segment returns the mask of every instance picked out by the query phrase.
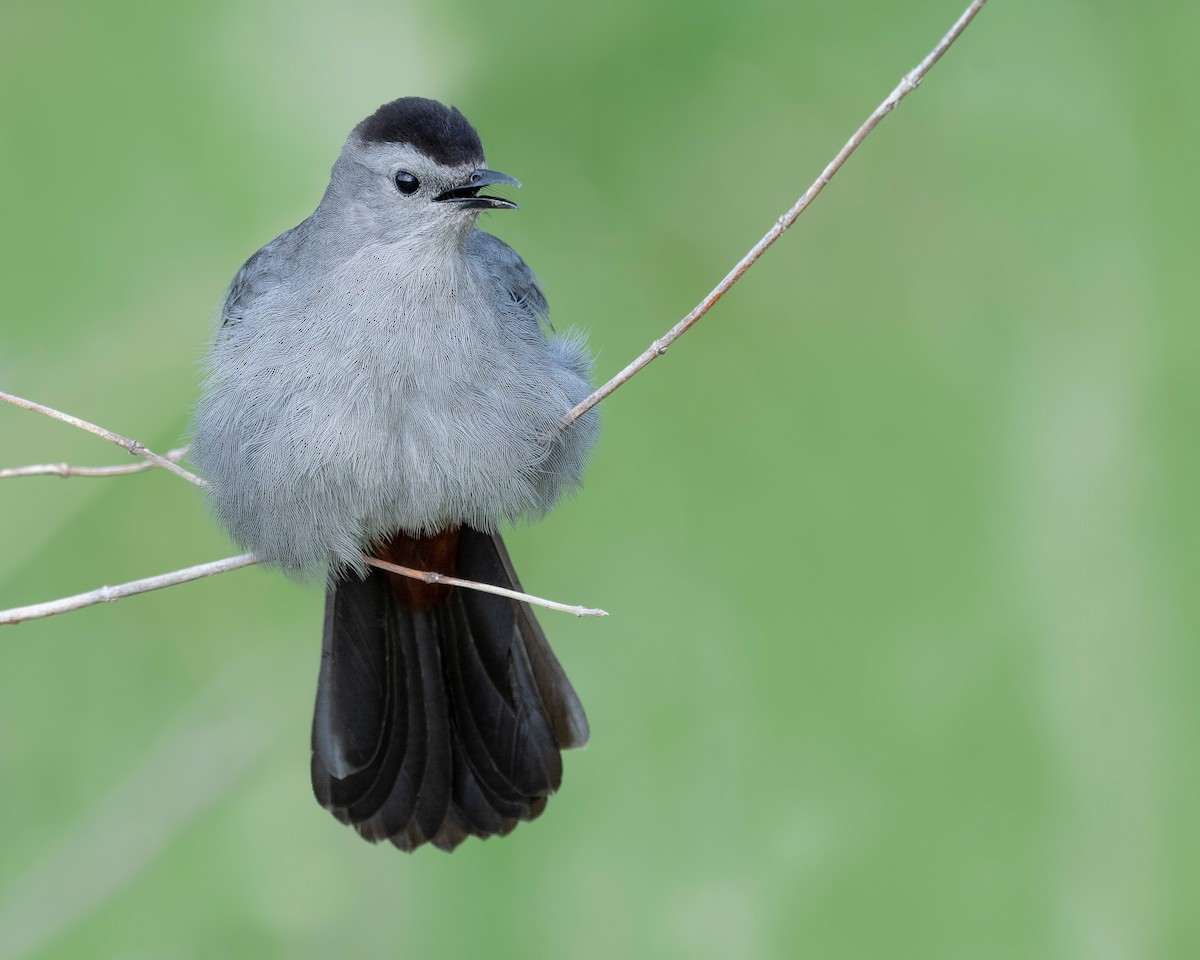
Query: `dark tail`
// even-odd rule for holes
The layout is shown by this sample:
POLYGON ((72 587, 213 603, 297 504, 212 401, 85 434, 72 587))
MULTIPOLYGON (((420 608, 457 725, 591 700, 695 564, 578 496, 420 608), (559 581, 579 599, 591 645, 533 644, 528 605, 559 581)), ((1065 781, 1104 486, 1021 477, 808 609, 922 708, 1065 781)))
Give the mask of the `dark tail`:
MULTIPOLYGON (((317 801, 371 842, 387 839, 405 851, 427 842, 449 852, 468 836, 505 835, 520 821, 537 818, 562 780, 561 749, 583 746, 589 737, 584 710, 527 604, 473 590, 426 584, 373 568, 364 581, 352 577, 329 589, 312 740, 312 782, 317 801)), ((521 590, 501 538, 465 527, 428 538, 396 537, 376 549, 377 556, 400 564, 521 590)))

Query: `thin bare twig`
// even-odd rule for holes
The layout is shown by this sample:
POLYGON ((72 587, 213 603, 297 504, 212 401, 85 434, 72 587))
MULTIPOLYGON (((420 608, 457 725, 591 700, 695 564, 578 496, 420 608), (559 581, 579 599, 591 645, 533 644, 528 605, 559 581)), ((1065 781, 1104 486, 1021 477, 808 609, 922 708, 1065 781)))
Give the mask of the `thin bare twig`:
POLYGON ((605 610, 572 605, 568 605, 485 583, 465 580, 431 571, 422 571, 399 565, 373 557, 364 555, 364 560, 369 564, 378 568, 427 583, 435 583, 461 587, 506 597, 555 610, 572 614, 579 617, 590 616, 609 616, 605 610))
POLYGON ((957 39, 982 8, 987 0, 974 0, 932 51, 912 70, 905 74, 901 81, 866 120, 800 198, 749 251, 711 292, 690 312, 663 336, 653 342, 646 350, 619 373, 570 411, 561 425, 565 428, 620 387, 656 358, 664 354, 674 341, 695 324, 748 270, 759 258, 795 221, 821 192, 850 156, 881 121, 900 101, 919 85, 927 73, 957 39))
MULTIPOLYGON (((0 469, 0 479, 33 476, 84 477, 109 477, 137 473, 159 468, 158 463, 147 460, 137 463, 119 466, 91 467, 78 467, 66 463, 33 465, 21 467, 0 469)), ((163 456, 166 460, 177 462, 186 455, 191 447, 181 447, 169 451, 163 456)))
POLYGON ((14 624, 68 612, 101 603, 114 601, 127 597, 256 564, 258 560, 252 553, 229 558, 195 566, 114 586, 104 586, 92 591, 37 604, 0 611, 0 625, 14 624))
POLYGON ((142 457, 160 467, 167 470, 200 487, 206 486, 205 482, 188 470, 150 450, 142 443, 122 436, 97 425, 41 404, 0 391, 0 399, 24 409, 42 414, 69 424, 103 438, 120 446, 132 455, 142 457))

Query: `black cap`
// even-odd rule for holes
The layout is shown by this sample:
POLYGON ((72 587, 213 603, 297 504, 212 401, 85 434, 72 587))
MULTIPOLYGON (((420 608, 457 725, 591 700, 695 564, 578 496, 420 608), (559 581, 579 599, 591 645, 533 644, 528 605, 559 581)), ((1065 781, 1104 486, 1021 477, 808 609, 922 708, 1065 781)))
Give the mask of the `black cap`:
POLYGON ((373 114, 357 125, 355 131, 364 142, 408 143, 440 164, 448 166, 481 165, 485 162, 482 145, 476 131, 457 108, 446 106, 435 100, 418 97, 405 97, 384 104, 373 114))

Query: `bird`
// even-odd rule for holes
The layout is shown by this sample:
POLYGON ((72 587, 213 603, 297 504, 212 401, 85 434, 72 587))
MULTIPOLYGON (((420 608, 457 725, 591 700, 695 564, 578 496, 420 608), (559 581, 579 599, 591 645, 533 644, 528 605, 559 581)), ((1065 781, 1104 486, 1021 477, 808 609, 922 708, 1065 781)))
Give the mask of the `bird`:
POLYGON ((563 495, 576 491, 599 429, 594 409, 563 428, 566 414, 590 394, 592 362, 582 335, 550 328, 547 301, 533 272, 510 246, 476 226, 480 214, 518 207, 486 189, 520 182, 488 167, 478 133, 458 109, 420 96, 386 102, 352 129, 331 171, 330 182, 313 214, 251 255, 228 287, 192 423, 192 459, 207 481, 211 510, 234 541, 297 580, 325 585, 325 611, 311 742, 311 786, 319 803, 364 838, 410 851, 427 844, 451 852, 467 838, 499 836, 540 815, 563 778, 562 750, 586 745, 590 726, 579 698, 527 603, 459 587, 413 580, 366 564, 365 554, 393 563, 521 591, 521 586, 500 534, 502 524, 543 516, 563 495))

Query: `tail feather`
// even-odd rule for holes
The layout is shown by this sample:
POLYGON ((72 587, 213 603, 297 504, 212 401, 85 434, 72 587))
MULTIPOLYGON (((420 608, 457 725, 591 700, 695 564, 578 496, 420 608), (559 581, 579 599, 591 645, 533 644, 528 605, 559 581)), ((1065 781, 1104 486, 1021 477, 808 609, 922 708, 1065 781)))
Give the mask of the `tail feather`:
MULTIPOLYGON (((533 671, 534 679, 551 724, 555 739, 561 749, 582 748, 588 742, 590 731, 585 711, 529 605, 521 603, 515 606, 518 628, 533 671)), ((491 552, 494 557, 492 570, 497 577, 519 584, 513 565, 501 538, 496 535, 489 537, 491 552)))
MULTIPOLYGON (((327 595, 324 642, 313 729, 312 779, 317 801, 372 842, 386 839, 406 851, 428 842, 450 851, 469 836, 500 836, 540 814, 563 777, 560 750, 587 742, 587 721, 581 705, 527 604, 474 591, 427 586, 373 569, 363 580, 352 578, 331 587, 327 595)), ((380 547, 381 554, 422 567, 520 590, 520 585, 499 537, 464 528, 431 538, 396 537, 380 547)))
POLYGON ((380 639, 387 648, 392 686, 389 695, 393 715, 392 727, 383 734, 385 749, 369 783, 362 783, 356 794, 354 785, 347 792, 351 801, 345 810, 345 821, 353 825, 363 837, 374 842, 392 837, 410 827, 419 828, 415 815, 426 772, 430 741, 428 700, 426 691, 429 653, 422 654, 422 649, 428 642, 428 636, 422 636, 423 621, 407 610, 396 606, 385 577, 379 579, 389 608, 380 639))
MULTIPOLYGON (((420 663, 420 693, 417 699, 423 702, 425 726, 424 761, 419 780, 414 772, 413 782, 419 782, 413 818, 425 837, 433 840, 445 821, 451 798, 452 760, 452 744, 445 683, 443 677, 440 631, 436 616, 430 617, 420 614, 410 614, 416 641, 416 653, 420 663)), ((401 802, 396 804, 392 824, 406 813, 408 788, 406 783, 400 791, 394 791, 388 802, 389 807, 397 796, 401 802)), ((401 780, 406 771, 402 767, 401 780)))
POLYGON ((314 718, 314 749, 319 749, 321 761, 333 776, 344 779, 369 767, 382 749, 388 709, 387 698, 393 686, 386 681, 388 645, 375 641, 385 626, 386 598, 378 580, 349 581, 327 593, 322 660, 314 718), (339 641, 336 645, 330 642, 335 636, 339 641))
POLYGON ((399 648, 404 644, 385 579, 372 577, 362 580, 350 579, 327 591, 325 629, 313 729, 312 783, 317 800, 344 823, 361 824, 376 814, 393 791, 406 751, 410 730, 421 724, 419 689, 410 689, 409 658, 399 648))
MULTIPOLYGON (((527 812, 529 793, 537 791, 539 784, 537 776, 529 783, 515 782, 505 772, 522 769, 512 760, 529 734, 521 728, 517 713, 488 677, 482 663, 472 630, 461 605, 452 601, 451 620, 443 634, 449 638, 445 651, 447 683, 454 692, 456 703, 461 705, 455 726, 459 748, 459 775, 474 782, 480 796, 503 818, 519 818, 527 812)), ((538 773, 541 784, 548 780, 543 766, 538 773)))

